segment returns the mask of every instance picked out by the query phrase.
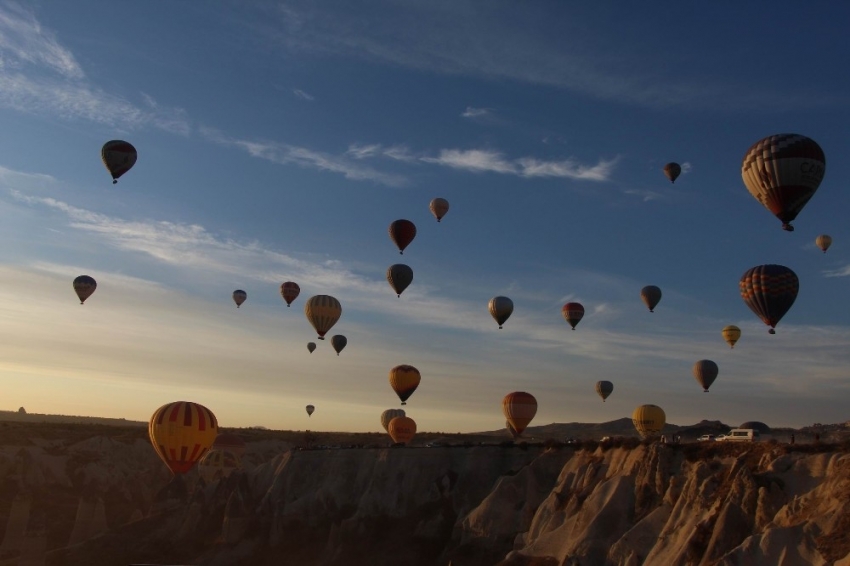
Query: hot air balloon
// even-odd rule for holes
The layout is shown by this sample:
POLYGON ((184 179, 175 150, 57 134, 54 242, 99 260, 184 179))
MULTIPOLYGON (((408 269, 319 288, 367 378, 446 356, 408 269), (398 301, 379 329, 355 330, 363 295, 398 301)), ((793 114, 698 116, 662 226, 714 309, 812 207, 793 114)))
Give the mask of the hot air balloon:
POLYGON ((149 437, 156 452, 174 474, 179 475, 188 472, 209 449, 217 438, 218 428, 216 417, 210 410, 200 404, 184 401, 179 401, 164 405, 155 411, 149 422, 149 437))
POLYGON ((307 347, 308 351, 312 354, 315 350, 317 346, 316 343, 312 342, 308 342, 307 347))
POLYGON ((328 295, 317 295, 310 298, 305 305, 305 315, 318 334, 318 339, 323 340, 326 333, 340 318, 342 311, 339 301, 333 297, 328 295))
POLYGON ((393 264, 387 269, 386 276, 387 280, 392 288, 396 292, 398 297, 409 286, 413 279, 413 271, 409 266, 402 264, 393 264))
POLYGON ((635 409, 632 415, 632 421, 638 433, 645 439, 660 433, 666 423, 666 416, 664 411, 658 406, 651 404, 646 404, 640 406, 635 409))
POLYGON ((505 396, 502 402, 504 416, 517 432, 520 436, 537 413, 537 402, 534 396, 525 392, 512 392, 505 396))
POLYGON ((245 450, 245 441, 238 435, 231 433, 220 433, 217 436, 213 444, 212 449, 219 449, 229 451, 241 458, 244 454, 245 450))
POLYGON ((383 411, 380 418, 382 427, 388 432, 389 423, 393 418, 398 417, 403 417, 407 415, 403 409, 388 409, 383 411))
POLYGON ((595 387, 597 394, 601 397, 604 402, 607 398, 613 391, 613 383, 609 381, 602 380, 597 382, 595 387))
POLYGON ((716 378, 719 370, 717 364, 713 361, 704 359, 696 362, 693 367, 693 374, 696 380, 703 388, 705 392, 709 392, 709 388, 716 378))
POLYGON ((314 405, 310 404, 311 405, 306 405, 306 411, 309 417, 310 416, 311 416, 315 410, 315 409, 314 405))
POLYGON ((404 250, 412 241, 416 235, 416 228, 413 222, 405 219, 400 219, 391 223, 388 230, 389 235, 400 251, 402 255, 404 250))
POLYGON ((417 429, 415 421, 407 416, 400 416, 392 419, 389 423, 387 429, 390 436, 395 443, 408 444, 414 437, 417 429))
POLYGON ((117 179, 131 169, 137 160, 137 152, 134 146, 126 141, 118 140, 112 140, 105 143, 101 150, 101 157, 104 164, 110 173, 113 179, 113 184, 117 184, 117 179))
POLYGON ((822 181, 825 171, 825 159, 824 152, 816 142, 808 137, 796 134, 780 134, 766 137, 755 143, 745 154, 742 165, 742 176, 744 184, 752 196, 782 221, 782 228, 790 232, 794 229, 791 223, 813 195, 822 181))
POLYGON ((247 293, 243 290, 238 289, 233 292, 232 297, 238 309, 243 302, 247 299, 247 293))
POLYGON ((787 312, 793 304, 797 296, 799 288, 799 281, 797 275, 790 269, 780 265, 768 264, 751 268, 744 273, 739 283, 741 296, 749 308, 766 324, 771 327, 768 333, 775 334, 774 327, 787 312))
POLYGON ((448 212, 449 208, 449 204, 447 200, 443 198, 435 198, 430 202, 429 206, 431 213, 434 215, 438 222, 440 222, 443 216, 448 212))
POLYGON ((346 347, 347 343, 347 338, 343 335, 334 335, 331 339, 331 343, 333 348, 336 352, 338 356, 342 350, 346 347))
POLYGON ((823 233, 822 235, 817 236, 816 241, 816 245, 825 253, 832 243, 832 237, 823 233))
POLYGON ((414 393, 421 381, 421 375, 417 368, 410 365, 402 364, 391 369, 389 373, 389 383, 400 399, 402 405, 406 405, 407 399, 414 393))
POLYGON ((666 177, 673 183, 674 183, 681 173, 681 166, 677 163, 671 162, 664 165, 663 171, 666 177))
POLYGON ((511 315, 514 307, 512 300, 507 297, 501 296, 496 296, 489 301, 488 308, 491 315, 499 325, 499 329, 502 329, 502 326, 511 315))
POLYGON ((738 341, 741 335, 741 329, 734 325, 728 325, 722 329, 722 335, 724 339, 730 346, 730 348, 734 348, 735 343, 738 341))
POLYGON ((238 455, 231 451, 222 449, 212 448, 198 461, 198 472, 207 484, 229 477, 232 472, 242 468, 241 460, 238 455))
POLYGON ((85 300, 93 294, 97 286, 95 279, 87 275, 82 275, 75 278, 73 282, 73 288, 80 300, 80 304, 84 304, 85 300))
POLYGON ((300 292, 300 288, 298 284, 288 281, 281 284, 280 291, 282 297, 285 301, 288 307, 290 307, 292 302, 296 299, 300 292))
POLYGON ((652 313, 654 310, 661 298, 662 293, 660 288, 653 285, 642 287, 641 292, 641 298, 652 313))
POLYGON ((562 313, 565 319, 574 331, 576 326, 584 316, 584 306, 577 302, 567 302, 562 308, 562 313))

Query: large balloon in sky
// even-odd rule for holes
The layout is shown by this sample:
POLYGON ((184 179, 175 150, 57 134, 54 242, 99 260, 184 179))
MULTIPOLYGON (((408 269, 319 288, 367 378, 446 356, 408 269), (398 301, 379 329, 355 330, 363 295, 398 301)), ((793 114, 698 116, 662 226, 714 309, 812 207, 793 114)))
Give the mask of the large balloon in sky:
POLYGON ((634 426, 637 431, 644 439, 660 433, 666 423, 666 416, 664 411, 658 406, 651 404, 647 404, 639 406, 635 409, 632 415, 632 421, 634 426))
POLYGON ((597 382, 595 387, 597 394, 601 397, 604 403, 607 398, 613 391, 613 383, 609 381, 602 380, 597 382))
POLYGON ((496 296, 489 301, 488 308, 491 315, 496 321, 501 330, 502 326, 511 315, 513 311, 514 307, 512 300, 507 297, 501 296, 496 296))
POLYGON ((336 352, 338 356, 342 350, 346 347, 347 343, 347 338, 343 335, 334 335, 331 339, 331 343, 333 348, 336 352))
POLYGON ((73 288, 80 300, 80 304, 84 304, 85 300, 93 294, 97 286, 95 279, 87 275, 82 275, 75 278, 73 282, 73 288))
POLYGON ((660 301, 662 295, 661 290, 658 286, 650 285, 642 288, 640 294, 641 294, 641 298, 650 311, 654 313, 654 309, 660 301))
POLYGON ((400 251, 402 254, 404 250, 412 241, 416 235, 416 228, 413 222, 405 219, 400 219, 391 223, 388 230, 389 235, 400 251))
POLYGON ((189 471, 216 441, 218 430, 217 418, 210 410, 200 404, 184 401, 179 401, 164 405, 155 411, 149 422, 149 437, 156 452, 175 475, 183 474, 189 471))
POLYGON ((395 443, 407 444, 412 440, 416 433, 416 424, 414 420, 406 416, 400 416, 392 419, 388 425, 388 432, 395 443))
POLYGON ((300 288, 298 284, 288 281, 281 284, 280 291, 282 297, 285 301, 288 307, 290 307, 292 302, 296 299, 300 292, 300 288))
POLYGON ((316 343, 312 342, 308 342, 307 347, 308 351, 312 354, 315 350, 317 346, 316 343))
POLYGON ((663 169, 665 175, 673 184, 678 177, 681 173, 681 167, 678 163, 670 162, 665 165, 663 169))
POLYGON ((821 249, 825 253, 832 243, 832 237, 826 234, 822 234, 816 237, 816 243, 817 247, 821 249))
POLYGON ((825 158, 823 150, 813 139, 797 134, 780 134, 766 137, 754 144, 745 154, 742 165, 742 177, 747 189, 760 203, 781 220, 783 229, 789 231, 795 229, 790 224, 817 190, 825 174, 825 158))
POLYGON ((577 302, 567 302, 562 308, 562 313, 565 319, 571 326, 573 330, 583 317, 585 311, 583 305, 577 302))
POLYGON ((518 436, 521 435, 536 414, 537 410, 537 402, 534 396, 525 392, 512 392, 505 396, 502 402, 503 413, 508 422, 512 425, 518 436))
POLYGON ((242 465, 239 456, 231 451, 222 449, 212 448, 198 461, 198 473, 204 480, 208 484, 214 481, 225 479, 234 471, 240 469, 242 465))
POLYGON ((774 328, 794 303, 799 290, 799 281, 797 276, 791 269, 780 265, 768 264, 754 267, 746 271, 741 278, 739 284, 741 296, 749 308, 766 324, 770 327, 769 333, 775 334, 774 328))
POLYGON ((323 340, 325 335, 330 329, 340 318, 342 311, 339 301, 334 297, 327 295, 317 295, 310 298, 305 305, 305 314, 308 320, 313 326, 318 334, 318 339, 323 340))
POLYGON ((314 405, 310 404, 311 405, 307 405, 306 408, 305 408, 308 415, 309 416, 311 416, 315 410, 315 409, 314 405))
POLYGON ((131 169, 137 160, 137 152, 134 146, 126 141, 118 140, 112 140, 105 143, 101 150, 101 157, 104 164, 110 173, 113 179, 113 184, 117 183, 117 179, 131 169))
POLYGON ((397 294, 398 297, 411 283, 413 279, 413 272, 411 268, 404 264, 393 264, 388 269, 386 273, 386 278, 390 285, 397 294))
POLYGON ((410 365, 402 364, 391 369, 389 373, 389 383, 400 399, 402 405, 406 405, 407 399, 414 393, 421 381, 421 375, 417 368, 410 365))
POLYGON ((734 325, 728 325, 722 329, 722 335, 724 339, 730 346, 730 348, 734 348, 734 346, 739 339, 741 335, 741 329, 734 325))
POLYGON ((247 298, 247 294, 244 290, 238 289, 233 292, 232 297, 238 309, 242 305, 247 298))
POLYGON ((401 409, 388 409, 383 411, 380 418, 382 427, 388 432, 389 423, 393 418, 406 416, 405 410, 401 409))
POLYGON ((443 198, 435 198, 430 202, 429 206, 431 213, 434 215, 438 222, 440 222, 443 216, 448 212, 449 208, 449 204, 447 200, 443 198))
POLYGON ((716 363, 711 360, 704 359, 696 362, 693 367, 693 374, 696 380, 703 388, 704 392, 708 392, 711 385, 715 380, 718 374, 719 369, 716 363))

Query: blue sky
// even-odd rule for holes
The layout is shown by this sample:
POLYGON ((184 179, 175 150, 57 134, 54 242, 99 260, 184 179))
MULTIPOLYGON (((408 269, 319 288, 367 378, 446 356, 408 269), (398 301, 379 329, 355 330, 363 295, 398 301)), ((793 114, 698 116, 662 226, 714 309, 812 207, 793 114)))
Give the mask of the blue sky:
POLYGON ((605 421, 627 416, 641 403, 661 405, 672 423, 760 420, 779 427, 848 420, 850 317, 846 143, 850 88, 843 64, 850 55, 843 25, 850 13, 843 3, 823 3, 811 11, 783 1, 767 12, 755 5, 658 3, 654 8, 594 4, 486 2, 145 2, 116 8, 107 1, 0 3, 0 294, 0 371, 5 409, 146 419, 162 404, 181 399, 204 403, 224 425, 323 430, 379 430, 380 411, 400 405, 386 378, 395 364, 414 364, 424 380, 405 408, 423 431, 487 431, 504 426, 500 399, 512 390, 527 390, 539 399, 536 423, 605 421), (828 158, 825 179, 789 232, 745 190, 739 171, 744 153, 756 140, 785 131, 811 136, 828 158), (787 264, 800 276, 800 296, 772 336, 740 299, 737 281, 748 268, 765 263, 787 264), (315 294, 332 294, 342 303, 343 316, 329 334, 346 334, 349 345, 338 358, 325 342, 311 356, 305 346, 316 336, 303 314, 304 300, 315 294), (100 146, 109 139, 127 139, 139 149, 138 163, 115 186, 100 161, 100 146), (417 223, 418 235, 402 257, 387 236, 388 224, 401 217, 417 223), (415 279, 399 300, 385 281, 386 268, 397 261, 411 265, 415 279), (695 360, 717 361, 721 372, 706 395, 690 373, 695 360), (486 310, 495 295, 510 296, 516 309, 501 332, 486 310), (97 278, 98 291, 80 307, 70 283, 80 273, 97 278), (566 300, 583 302, 587 314, 573 333, 559 311, 566 300), (652 315, 639 300, 640 288, 659 285, 664 297, 652 315), (300 283, 302 295, 287 309, 277 290, 287 279, 300 283), (447 198, 451 210, 438 225, 427 209, 433 197, 447 198), (726 324, 740 325, 744 336, 732 351, 719 335, 726 324), (660 171, 668 160, 683 164, 683 175, 671 185, 660 171), (600 378, 614 382, 614 392, 604 405, 593 390, 600 378), (827 255, 813 245, 820 232, 835 238, 827 255), (238 311, 229 296, 237 287, 249 298, 238 311))

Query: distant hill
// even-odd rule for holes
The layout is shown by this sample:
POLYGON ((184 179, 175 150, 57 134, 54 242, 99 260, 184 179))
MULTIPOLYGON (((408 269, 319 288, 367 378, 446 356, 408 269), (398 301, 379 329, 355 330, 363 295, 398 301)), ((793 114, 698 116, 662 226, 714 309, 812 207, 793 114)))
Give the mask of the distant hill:
POLYGON ((125 427, 128 426, 141 426, 146 427, 149 423, 138 421, 133 421, 121 418, 110 418, 86 416, 78 416, 56 415, 29 413, 22 413, 15 411, 6 411, 0 410, 0 422, 17 422, 40 423, 73 424, 94 424, 125 427))

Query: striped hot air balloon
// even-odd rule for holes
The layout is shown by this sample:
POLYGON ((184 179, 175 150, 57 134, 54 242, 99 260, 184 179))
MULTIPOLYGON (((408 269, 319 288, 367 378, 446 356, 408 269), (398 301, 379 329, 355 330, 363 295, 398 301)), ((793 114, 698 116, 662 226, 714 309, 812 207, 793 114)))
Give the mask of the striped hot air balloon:
POLYGON ((790 224, 818 189, 825 172, 825 156, 823 150, 814 140, 800 134, 779 134, 766 137, 753 144, 744 156, 741 172, 743 181, 750 194, 781 221, 783 230, 791 231, 795 228, 790 224))
POLYGON ((392 419, 388 425, 388 432, 395 443, 407 444, 412 440, 416 433, 417 429, 415 421, 409 417, 405 416, 400 416, 392 419))
POLYGON ((503 296, 496 296, 491 299, 488 304, 488 309, 491 315, 499 326, 499 329, 502 329, 503 325, 513 312, 514 304, 510 298, 503 296))
POLYGON ((635 428, 642 438, 647 438, 660 434, 666 423, 666 413, 659 407, 652 404, 647 404, 639 406, 635 409, 632 415, 632 421, 635 428))
POLYGON ((398 296, 412 283, 413 277, 413 272, 411 268, 404 264, 393 264, 387 269, 386 276, 388 282, 398 296))
POLYGON ((325 335, 340 318, 342 311, 339 301, 334 297, 327 295, 317 295, 310 298, 305 305, 305 315, 308 320, 313 326, 318 334, 318 339, 323 340, 325 335))
POLYGON ((613 391, 614 386, 612 382, 603 380, 597 382, 595 387, 597 394, 601 397, 604 403, 607 398, 613 391))
POLYGON ((716 378, 719 371, 718 365, 712 360, 703 359, 696 362, 693 367, 693 374, 696 380, 703 388, 705 392, 709 392, 709 388, 716 378))
POLYGON ((585 312, 584 306, 577 302, 567 302, 562 308, 562 313, 565 319, 572 328, 573 330, 583 317, 585 312))
POLYGON ((741 336, 742 332, 740 328, 735 325, 727 325, 721 330, 723 338, 730 346, 730 348, 734 348, 734 346, 741 336))
POLYGON ((770 326, 769 334, 775 334, 774 328, 795 302, 799 289, 799 280, 796 274, 789 268, 779 265, 767 264, 754 267, 746 271, 739 282, 740 291, 742 298, 747 305, 766 325, 770 326))
POLYGON ((288 281, 281 284, 280 289, 280 293, 287 305, 287 307, 290 307, 292 302, 297 298, 300 293, 300 289, 299 285, 294 282, 288 281))
POLYGON ((389 383, 400 399, 402 405, 406 405, 407 399, 414 393, 421 381, 421 375, 418 369, 410 365, 402 364, 392 368, 389 373, 389 383))
POLYGON ((183 474, 191 470, 216 441, 218 426, 215 415, 203 405, 186 401, 178 401, 164 405, 154 412, 149 423, 149 437, 156 452, 175 475, 183 474))
POLYGON ((233 300, 238 308, 244 303, 247 298, 247 294, 244 290, 238 289, 232 292, 232 296, 233 300))
POLYGON ((504 397, 502 403, 503 412, 506 419, 511 424, 518 435, 522 434, 530 422, 536 414, 538 405, 534 396, 525 392, 512 392, 504 397))
POLYGON ((442 217, 448 212, 449 208, 449 204, 447 200, 443 198, 433 198, 429 205, 429 208, 431 212, 437 220, 437 222, 441 222, 442 217))

